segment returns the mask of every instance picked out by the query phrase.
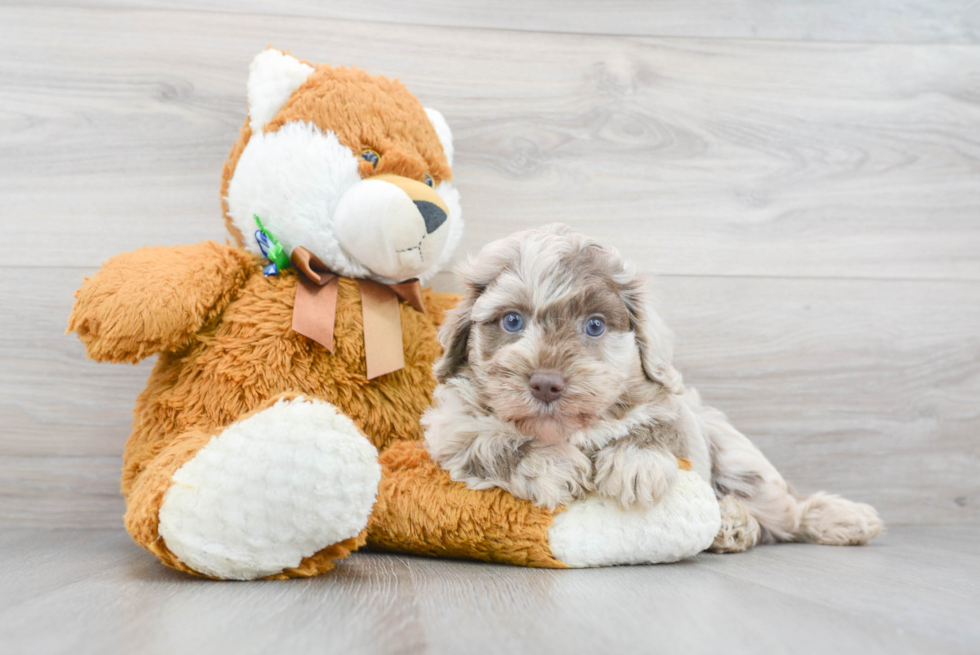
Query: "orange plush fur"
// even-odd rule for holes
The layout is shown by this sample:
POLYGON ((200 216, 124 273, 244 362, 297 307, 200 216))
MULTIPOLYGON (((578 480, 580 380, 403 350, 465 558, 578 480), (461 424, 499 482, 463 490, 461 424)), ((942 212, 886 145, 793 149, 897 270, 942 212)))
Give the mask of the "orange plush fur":
MULTIPOLYGON (((328 401, 348 416, 381 452, 383 475, 375 511, 364 534, 327 547, 274 577, 310 576, 331 569, 335 560, 367 542, 391 550, 557 567, 564 566, 551 556, 546 537, 553 514, 497 490, 476 493, 449 479, 419 446, 421 413, 428 406, 435 383, 431 366, 440 353, 436 332, 445 310, 456 302, 456 296, 425 291, 426 314, 401 303, 405 368, 370 381, 366 377, 360 294, 355 280, 340 279, 333 353, 290 329, 297 278, 292 268, 275 277, 264 277, 261 260, 243 249, 242 235, 231 223, 225 196, 237 162, 251 134, 247 121, 223 171, 222 194, 226 222, 238 247, 208 243, 170 248, 147 248, 114 257, 78 291, 69 326, 85 344, 89 356, 99 361, 134 362, 153 354, 160 356, 135 408, 133 429, 125 450, 121 489, 126 499, 125 525, 135 541, 172 567, 196 574, 170 551, 158 531, 158 513, 174 472, 231 424, 271 406, 277 399, 299 396, 328 401)), ((427 170, 437 181, 451 178, 451 169, 434 130, 418 101, 399 83, 352 70, 319 66, 266 128, 274 131, 288 121, 308 121, 333 132, 356 153, 369 148, 383 155, 378 170, 362 167, 361 176, 388 172, 418 179, 427 170)))
POLYGON ((522 500, 501 489, 470 491, 463 483, 455 482, 431 459, 420 442, 401 441, 391 445, 381 456, 383 474, 378 497, 368 528, 368 544, 386 550, 435 556, 463 558, 549 568, 568 568, 565 564, 554 558, 548 545, 548 529, 552 524, 553 513, 522 500))
MULTIPOLYGON (((361 178, 383 174, 399 175, 412 179, 420 179, 427 171, 436 183, 452 179, 452 172, 435 130, 423 112, 418 100, 398 81, 370 75, 359 69, 334 68, 320 64, 264 130, 273 133, 289 121, 311 122, 324 131, 331 130, 337 135, 339 141, 356 153, 371 149, 382 155, 376 168, 366 161, 360 161, 361 178)), ((232 149, 223 171, 221 194, 226 225, 240 247, 244 244, 243 235, 232 223, 227 202, 228 187, 238 161, 252 134, 247 118, 238 139, 232 149)))

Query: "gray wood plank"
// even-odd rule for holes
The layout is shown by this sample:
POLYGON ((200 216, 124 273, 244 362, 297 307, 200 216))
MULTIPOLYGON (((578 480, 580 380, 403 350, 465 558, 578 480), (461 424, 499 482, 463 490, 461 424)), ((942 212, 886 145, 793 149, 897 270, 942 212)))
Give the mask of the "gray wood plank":
MULTIPOLYGON (((51 0, 47 5, 5 2, 0 12, 0 222, 6 242, 0 297, 0 651, 16 653, 329 652, 359 653, 668 652, 918 653, 975 652, 980 645, 980 567, 976 554, 980 499, 980 283, 979 49, 975 46, 828 44, 744 41, 739 39, 977 43, 980 19, 976 1, 872 0, 865 2, 615 2, 523 3, 313 3, 302 0, 194 3, 151 0, 51 0), (426 103, 443 109, 456 131, 459 178, 469 225, 464 251, 527 225, 561 219, 616 246, 661 278, 664 314, 678 334, 678 365, 709 402, 725 410, 803 492, 824 488, 878 505, 888 523, 957 523, 894 528, 868 548, 765 547, 737 556, 711 556, 671 566, 556 572, 358 553, 330 576, 286 583, 223 584, 193 579, 165 569, 130 542, 121 527, 117 469, 133 403, 152 365, 101 366, 85 360, 80 343, 62 334, 74 289, 104 258, 139 246, 224 238, 216 202, 220 166, 244 116, 244 75, 251 56, 271 41, 309 59, 355 64, 405 80, 426 103), (112 530, 22 530, 16 526, 106 527, 112 530), (646 35, 698 38, 608 38, 598 33, 646 35)), ((447 273, 436 286, 454 287, 447 273)))
POLYGON ((282 582, 224 583, 199 580, 166 569, 116 531, 6 531, 0 536, 0 639, 8 652, 86 654, 199 652, 248 654, 265 652, 316 653, 593 653, 597 652, 786 653, 971 653, 980 643, 980 629, 974 619, 980 607, 974 582, 980 572, 976 556, 950 556, 942 549, 947 540, 976 541, 977 526, 896 529, 869 547, 771 546, 734 556, 706 555, 674 565, 578 571, 550 571, 357 552, 334 572, 314 579, 282 582))
POLYGON ((80 528, 85 529, 108 528, 121 529, 125 505, 118 483, 122 462, 121 445, 118 454, 110 457, 88 456, 63 457, 53 456, 24 456, 20 457, 0 456, 0 530, 11 526, 49 528, 80 528))
MULTIPOLYGON (((919 42, 976 43, 980 38, 980 11, 975 0, 861 0, 809 0, 789 2, 777 0, 704 0, 694 3, 684 0, 577 0, 553 1, 501 0, 491 3, 474 0, 446 2, 435 0, 407 3, 394 0, 375 0, 369 3, 352 0, 337 0, 327 3, 304 0, 280 0, 274 3, 257 0, 203 0, 32 0, 32 4, 67 7, 81 6, 195 10, 340 19, 386 23, 509 30, 598 34, 854 42, 919 42)), ((7 4, 28 4, 23 0, 7 0, 7 4)))
MULTIPOLYGON (((980 517, 980 419, 980 284, 959 282, 680 277, 659 279, 664 317, 677 333, 676 361, 688 381, 750 436, 802 492, 825 489, 875 504, 889 523, 977 521, 980 517)), ((0 447, 0 524, 87 526, 117 525, 120 513, 117 463, 129 430, 132 406, 148 375, 150 361, 138 366, 100 365, 86 360, 80 342, 62 333, 82 271, 75 269, 6 269, 0 304, 13 310, 0 315, 0 415, 5 434, 0 447)), ((449 275, 439 285, 451 286, 449 275)))
POLYGON ((785 596, 789 599, 801 599, 840 611, 895 622, 904 631, 951 639, 963 645, 977 645, 980 634, 976 621, 963 621, 960 613, 964 607, 980 607, 980 563, 976 551, 953 554, 945 551, 945 535, 950 533, 955 540, 962 532, 928 534, 932 526, 922 526, 914 531, 898 529, 896 539, 885 538, 874 548, 815 549, 794 544, 779 552, 779 558, 773 558, 768 550, 750 550, 744 558, 703 558, 702 565, 712 570, 785 596), (868 581, 889 579, 887 589, 868 581), (863 582, 841 588, 841 579, 863 582))
POLYGON ((4 261, 13 266, 92 266, 117 252, 143 246, 224 237, 218 216, 219 169, 245 115, 244 85, 248 61, 271 42, 312 60, 351 64, 403 79, 427 104, 441 108, 457 132, 458 178, 469 228, 464 246, 469 249, 522 227, 560 219, 604 239, 629 235, 625 250, 664 274, 957 279, 980 280, 980 101, 980 46, 823 44, 726 40, 632 38, 457 29, 341 20, 201 12, 0 7, 0 194, 4 196, 3 230, 18 245, 4 261))
MULTIPOLYGON (((79 343, 62 333, 76 285, 110 255, 139 246, 224 238, 216 202, 220 166, 244 116, 244 75, 251 56, 271 41, 309 59, 351 63, 404 79, 426 103, 442 108, 456 129, 459 179, 469 227, 463 251, 528 225, 561 219, 620 248, 650 273, 664 273, 665 314, 678 333, 678 361, 687 378, 749 434, 803 491, 825 488, 877 504, 889 522, 977 521, 980 472, 977 417, 980 287, 974 282, 980 275, 980 166, 978 162, 980 51, 977 46, 808 44, 717 40, 624 38, 454 29, 387 23, 255 15, 5 6, 0 9, 0 222, 7 244, 0 287, 0 426, 0 525, 117 526, 121 511, 116 471, 132 407, 151 366, 98 366, 84 360, 79 343)), ((907 4, 892 7, 901 16, 924 18, 907 4)), ((331 17, 357 18, 338 5, 331 17)))
POLYGON ((705 401, 725 411, 736 426, 754 441, 801 492, 828 490, 876 504, 891 521, 977 520, 980 495, 980 443, 974 437, 980 430, 980 414, 974 398, 980 397, 980 330, 980 317, 966 316, 965 307, 978 305, 980 289, 966 286, 935 287, 929 283, 841 281, 668 278, 661 280, 665 318, 677 333, 676 362, 688 382, 700 390, 705 401))

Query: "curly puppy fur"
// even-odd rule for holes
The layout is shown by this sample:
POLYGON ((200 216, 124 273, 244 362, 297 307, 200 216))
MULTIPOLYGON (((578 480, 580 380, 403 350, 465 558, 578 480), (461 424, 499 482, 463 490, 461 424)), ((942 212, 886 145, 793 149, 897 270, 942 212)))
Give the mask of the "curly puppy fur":
POLYGON ((761 542, 798 541, 828 544, 863 544, 880 533, 883 526, 874 508, 827 494, 797 495, 758 449, 717 410, 703 405, 672 365, 672 334, 651 306, 644 281, 618 253, 558 224, 517 234, 490 244, 458 270, 467 287, 463 301, 448 314, 439 332, 445 353, 436 365, 435 405, 423 417, 427 446, 433 458, 456 479, 475 489, 498 487, 550 509, 594 492, 612 499, 625 508, 651 506, 668 492, 677 475, 679 457, 689 459, 695 471, 712 482, 722 506, 723 525, 711 549, 721 552, 739 552, 761 542), (543 399, 531 389, 536 372, 558 382, 558 397, 543 399), (604 331, 593 337, 585 328, 596 316, 604 322, 604 331), (510 331, 503 326, 505 316, 519 314, 521 329, 510 331))

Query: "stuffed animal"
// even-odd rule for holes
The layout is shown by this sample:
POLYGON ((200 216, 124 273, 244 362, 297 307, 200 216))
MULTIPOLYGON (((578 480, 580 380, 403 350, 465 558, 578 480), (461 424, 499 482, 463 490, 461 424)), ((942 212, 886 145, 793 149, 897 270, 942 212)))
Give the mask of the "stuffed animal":
POLYGON ((419 419, 436 385, 431 369, 440 352, 436 328, 457 297, 420 288, 448 263, 463 233, 459 195, 452 182, 453 137, 440 112, 424 108, 400 83, 352 69, 310 64, 271 48, 254 58, 248 78, 248 118, 224 168, 221 194, 226 224, 234 243, 147 248, 113 257, 79 289, 69 324, 94 360, 133 363, 154 354, 159 357, 134 411, 133 430, 125 449, 121 489, 126 501, 125 526, 134 540, 171 568, 224 580, 317 575, 365 543, 386 550, 550 567, 585 566, 677 560, 708 547, 719 527, 718 505, 709 486, 694 473, 685 473, 673 494, 648 513, 624 512, 598 499, 586 499, 557 512, 540 509, 501 490, 471 491, 436 466, 422 447, 419 419))

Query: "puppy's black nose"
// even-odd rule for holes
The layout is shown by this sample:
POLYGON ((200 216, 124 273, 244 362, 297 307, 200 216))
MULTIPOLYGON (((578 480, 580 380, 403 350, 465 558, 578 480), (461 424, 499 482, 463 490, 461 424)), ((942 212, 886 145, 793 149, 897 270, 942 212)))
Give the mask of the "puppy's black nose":
POLYGON ((554 372, 546 371, 540 371, 532 374, 529 380, 529 387, 533 396, 545 403, 550 403, 561 397, 565 391, 565 381, 562 376, 554 372))
POLYGON ((437 205, 429 201, 416 200, 414 203, 422 216, 425 224, 427 234, 430 234, 440 227, 447 219, 447 214, 437 205))

